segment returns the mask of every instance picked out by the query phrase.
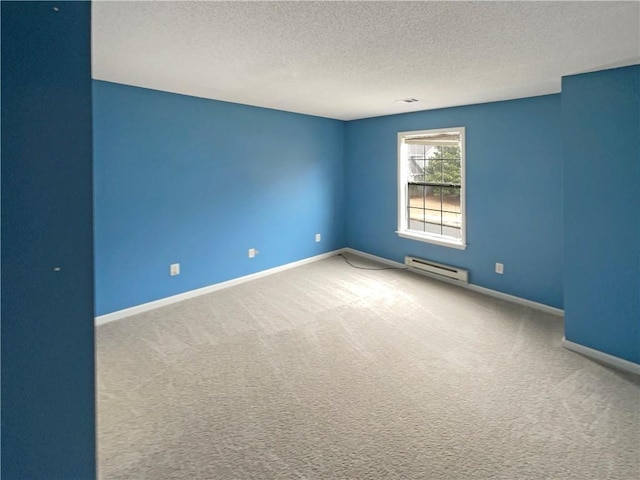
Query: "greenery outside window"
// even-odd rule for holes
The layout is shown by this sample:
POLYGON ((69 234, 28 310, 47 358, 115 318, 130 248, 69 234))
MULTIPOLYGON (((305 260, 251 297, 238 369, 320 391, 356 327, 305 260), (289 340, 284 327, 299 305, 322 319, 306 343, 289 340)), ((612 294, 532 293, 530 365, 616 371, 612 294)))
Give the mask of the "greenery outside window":
POLYGON ((397 234, 402 237, 462 249, 466 248, 465 215, 465 127, 443 129, 403 132, 398 133, 398 227, 397 234))

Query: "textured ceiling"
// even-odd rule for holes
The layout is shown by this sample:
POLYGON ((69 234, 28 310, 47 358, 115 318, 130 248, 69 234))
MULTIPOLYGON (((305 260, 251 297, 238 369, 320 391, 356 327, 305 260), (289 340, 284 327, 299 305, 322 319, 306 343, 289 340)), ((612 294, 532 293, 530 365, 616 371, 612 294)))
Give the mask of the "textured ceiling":
POLYGON ((390 114, 516 98, 560 92, 561 76, 616 66, 640 63, 640 2, 400 2, 326 1, 262 2, 125 2, 93 1, 93 78, 102 80, 196 96, 346 120, 390 114), (405 105, 395 100, 415 97, 420 101, 405 105))

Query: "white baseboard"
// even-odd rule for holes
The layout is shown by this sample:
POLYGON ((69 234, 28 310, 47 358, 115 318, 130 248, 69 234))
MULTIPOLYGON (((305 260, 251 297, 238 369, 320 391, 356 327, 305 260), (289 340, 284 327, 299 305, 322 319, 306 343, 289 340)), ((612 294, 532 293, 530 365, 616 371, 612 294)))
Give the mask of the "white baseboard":
MULTIPOLYGON (((405 264, 350 248, 343 248, 241 277, 150 302, 96 317, 95 322, 96 326, 124 318, 195 297, 233 286, 327 258, 343 253, 347 253, 398 268, 407 268, 405 264)), ((412 269, 408 269, 438 280, 457 285, 470 290, 563 317, 564 310, 472 284, 466 284, 412 269)), ((640 375, 640 365, 570 341, 563 337, 562 346, 567 349, 625 371, 640 375)))
POLYGON ((640 364, 635 363, 582 345, 577 343, 572 342, 563 337, 562 342, 562 346, 567 349, 603 363, 640 376, 640 364))
POLYGON ((280 272, 306 264, 318 261, 341 253, 345 249, 339 249, 334 251, 307 258, 280 266, 222 282, 168 297, 120 310, 107 314, 95 317, 95 324, 96 326, 138 314, 171 304, 233 286, 280 272))
MULTIPOLYGON (((562 317, 564 316, 564 311, 561 309, 533 301, 494 290, 483 287, 470 283, 466 284, 455 280, 412 269, 408 269, 416 273, 449 283, 490 296, 515 303, 522 305, 562 317)), ((350 248, 344 248, 344 252, 348 253, 399 268, 408 268, 404 264, 363 252, 350 248)))
MULTIPOLYGON (((564 316, 564 311, 560 309, 536 302, 500 292, 490 289, 472 284, 466 284, 443 277, 436 276, 427 272, 410 269, 411 271, 466 288, 480 293, 526 306, 559 316, 564 316)), ((640 364, 635 363, 576 343, 569 341, 563 337, 562 342, 562 346, 567 349, 583 355, 624 371, 640 375, 640 364)), ((380 263, 399 268, 408 268, 404 264, 363 252, 349 248, 344 248, 344 252, 372 260, 380 263)))
POLYGON ((497 298, 501 299, 522 305, 564 318, 564 310, 544 304, 519 297, 483 287, 473 284, 467 284, 465 288, 497 298))
MULTIPOLYGON (((350 248, 343 248, 315 256, 234 279, 200 288, 157 300, 96 317, 95 322, 96 326, 128 317, 188 299, 247 282, 252 280, 270 275, 306 264, 314 262, 342 253, 348 253, 380 263, 399 268, 408 268, 404 264, 363 252, 350 248)), ((466 284, 420 271, 410 269, 417 273, 481 293, 490 296, 498 298, 563 317, 563 310, 536 302, 482 287, 472 284, 466 284)))
POLYGON ((342 253, 347 253, 351 254, 374 261, 394 267, 399 268, 403 268, 407 269, 408 267, 402 263, 401 263, 381 257, 354 249, 348 247, 343 249, 342 253))

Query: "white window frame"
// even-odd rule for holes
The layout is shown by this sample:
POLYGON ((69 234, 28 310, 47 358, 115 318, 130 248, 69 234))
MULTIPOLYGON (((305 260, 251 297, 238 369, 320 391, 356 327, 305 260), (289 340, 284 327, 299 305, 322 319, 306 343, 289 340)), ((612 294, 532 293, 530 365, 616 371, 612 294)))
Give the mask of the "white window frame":
POLYGON ((465 158, 466 154, 465 141, 465 127, 451 127, 445 128, 402 132, 398 132, 398 157, 397 161, 398 175, 398 224, 396 234, 401 237, 409 239, 463 250, 467 248, 466 239, 466 203, 465 158), (408 168, 406 160, 405 162, 407 145, 404 141, 405 138, 447 132, 460 132, 460 143, 461 157, 460 161, 461 171, 460 205, 461 219, 460 239, 432 233, 415 231, 408 228, 407 217, 408 186, 407 188, 408 168))

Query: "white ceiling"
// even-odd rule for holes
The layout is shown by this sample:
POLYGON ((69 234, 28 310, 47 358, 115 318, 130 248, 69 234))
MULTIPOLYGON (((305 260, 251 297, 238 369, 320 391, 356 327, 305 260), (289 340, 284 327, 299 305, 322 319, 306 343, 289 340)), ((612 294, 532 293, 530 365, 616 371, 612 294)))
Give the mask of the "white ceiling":
POLYGON ((561 76, 617 66, 640 63, 640 2, 495 2, 305 1, 279 2, 93 1, 93 75, 95 79, 208 98, 346 120, 539 95, 560 92, 561 76), (405 105, 395 100, 415 97, 421 101, 405 105))

